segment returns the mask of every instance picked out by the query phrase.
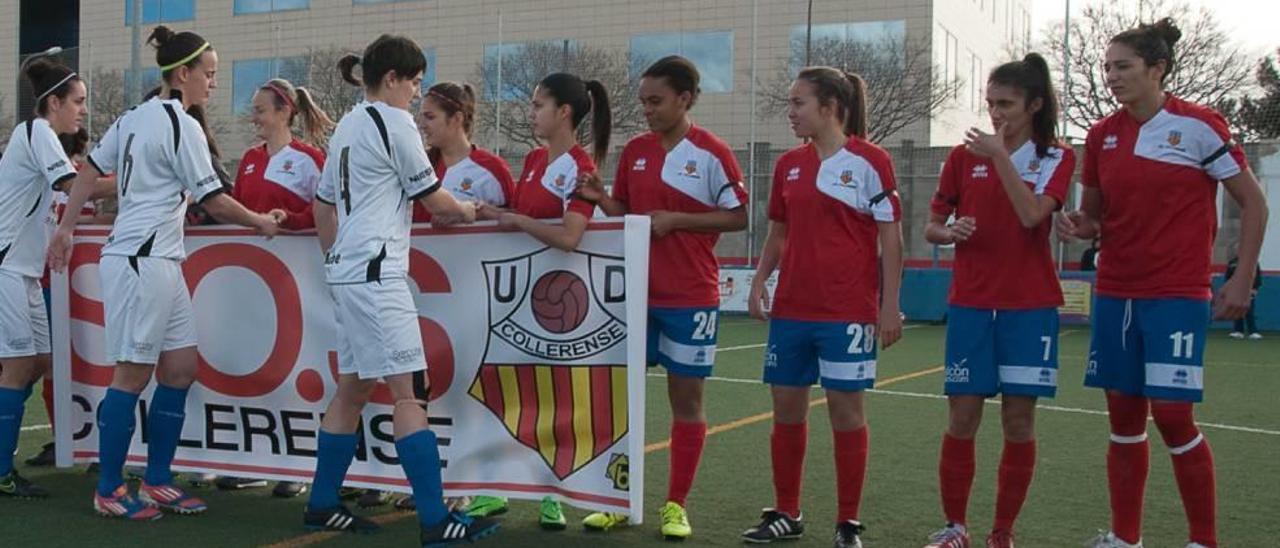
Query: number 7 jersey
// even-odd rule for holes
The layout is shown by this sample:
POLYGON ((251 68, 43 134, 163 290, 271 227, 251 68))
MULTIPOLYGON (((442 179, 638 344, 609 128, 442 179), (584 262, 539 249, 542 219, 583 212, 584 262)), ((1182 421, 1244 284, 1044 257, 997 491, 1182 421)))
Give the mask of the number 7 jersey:
POLYGON ((374 282, 406 275, 413 202, 439 189, 440 183, 432 169, 416 126, 409 112, 380 102, 362 102, 341 119, 330 142, 328 154, 316 199, 336 207, 338 216, 338 229, 336 239, 325 260, 327 283, 332 284, 349 284, 374 282))

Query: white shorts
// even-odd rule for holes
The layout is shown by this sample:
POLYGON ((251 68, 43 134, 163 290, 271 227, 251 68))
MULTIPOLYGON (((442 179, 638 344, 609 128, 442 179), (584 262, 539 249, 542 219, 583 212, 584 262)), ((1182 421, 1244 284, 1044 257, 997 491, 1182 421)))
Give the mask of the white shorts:
POLYGON ((336 306, 335 314, 338 334, 338 373, 343 374, 357 374, 360 379, 377 379, 392 375, 424 371, 427 367, 419 326, 416 305, 405 278, 385 278, 380 282, 330 286, 336 306))
POLYGON ((124 362, 155 365, 161 352, 196 346, 197 336, 191 299, 179 262, 171 259, 147 257, 136 258, 110 255, 104 255, 99 264, 105 312, 105 327, 108 358, 111 363, 124 362))
POLYGON ((0 358, 14 358, 27 357, 51 353, 48 316, 39 279, 24 276, 8 271, 0 270, 0 358))

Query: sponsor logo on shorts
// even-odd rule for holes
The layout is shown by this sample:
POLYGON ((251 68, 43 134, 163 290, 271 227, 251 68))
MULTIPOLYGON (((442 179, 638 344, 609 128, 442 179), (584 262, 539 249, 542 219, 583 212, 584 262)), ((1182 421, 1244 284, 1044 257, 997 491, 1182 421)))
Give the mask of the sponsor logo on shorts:
POLYGON ((967 365, 967 357, 958 362, 953 363, 948 366, 946 370, 946 382, 951 383, 966 383, 970 382, 970 371, 967 365))
POLYGON ((768 350, 765 354, 764 363, 764 367, 769 368, 778 367, 778 359, 776 351, 776 345, 770 344, 768 350))
POLYGON ((1190 372, 1185 368, 1178 368, 1173 375, 1173 384, 1180 386, 1190 386, 1190 372))
POLYGON ((1098 372, 1098 362, 1096 358, 1096 351, 1090 351, 1088 365, 1086 373, 1087 376, 1095 376, 1098 372))
POLYGON ((1041 368, 1039 375, 1039 384, 1053 384, 1053 377, 1052 370, 1048 368, 1041 368))
POLYGON ((14 350, 21 350, 29 348, 33 345, 33 339, 29 336, 24 338, 15 338, 7 340, 7 345, 14 350))
POLYGON ((150 353, 154 351, 155 345, 152 343, 140 341, 135 341, 131 343, 131 348, 136 352, 150 353))
POLYGON ((704 349, 699 349, 695 354, 693 360, 694 364, 703 364, 707 362, 707 353, 704 349))
POLYGON ((421 347, 415 347, 407 349, 390 351, 388 355, 391 361, 398 364, 403 364, 412 362, 419 359, 423 356, 423 351, 421 347))

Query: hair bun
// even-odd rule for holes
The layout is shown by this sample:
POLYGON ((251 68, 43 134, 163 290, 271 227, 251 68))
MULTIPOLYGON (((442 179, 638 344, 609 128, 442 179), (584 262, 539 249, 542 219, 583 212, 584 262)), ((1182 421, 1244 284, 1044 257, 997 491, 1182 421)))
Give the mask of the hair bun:
POLYGON ((1045 75, 1050 75, 1050 70, 1047 61, 1043 56, 1035 52, 1031 52, 1024 56, 1022 61, 1039 72, 1045 75))
POLYGON ((146 42, 153 44, 157 48, 161 48, 173 40, 176 34, 173 30, 164 25, 160 25, 155 27, 146 42))
POLYGON ((1182 36, 1182 32, 1177 26, 1173 19, 1169 17, 1165 17, 1150 25, 1153 31, 1165 41, 1167 45, 1171 48, 1179 41, 1182 36))

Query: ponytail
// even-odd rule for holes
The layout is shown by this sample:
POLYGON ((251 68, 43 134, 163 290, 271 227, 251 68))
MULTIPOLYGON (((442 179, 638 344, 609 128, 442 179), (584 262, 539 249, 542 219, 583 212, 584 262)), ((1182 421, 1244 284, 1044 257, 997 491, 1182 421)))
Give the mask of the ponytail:
POLYGON ((836 112, 844 134, 849 137, 856 136, 863 139, 867 137, 868 117, 865 82, 859 75, 824 66, 802 68, 796 78, 810 83, 820 104, 829 105, 834 102, 837 107, 836 112))
POLYGON ((1035 144, 1037 157, 1047 156, 1049 147, 1058 144, 1058 128, 1059 106, 1048 63, 1040 54, 1033 52, 1028 54, 1020 61, 1015 61, 1003 64, 995 68, 989 76, 988 83, 1011 87, 1022 91, 1027 108, 1037 99, 1041 99, 1041 108, 1032 116, 1032 139, 1035 144))
POLYGON ((846 136, 857 136, 863 139, 867 138, 868 115, 866 97, 866 84, 861 76, 854 73, 844 72, 844 77, 852 85, 852 90, 845 105, 845 117, 844 132, 846 136))
POLYGON ((303 140, 311 145, 322 149, 326 146, 329 134, 336 125, 330 118, 325 111, 318 107, 314 100, 310 91, 304 87, 297 87, 295 96, 298 113, 302 118, 302 128, 303 140))
POLYGON ((612 117, 607 90, 599 80, 589 80, 584 83, 591 102, 591 111, 592 115, 591 132, 593 147, 593 156, 597 165, 603 166, 608 153, 612 126, 612 117))
POLYGON ((381 86, 384 76, 393 71, 400 80, 412 79, 426 70, 426 60, 420 47, 412 40, 406 37, 388 34, 383 34, 367 46, 362 55, 348 54, 339 60, 338 65, 343 80, 355 86, 362 86, 371 91, 381 86), (355 74, 354 69, 357 64, 362 69, 358 78, 355 74))
POLYGON ((359 77, 354 74, 354 70, 355 66, 361 63, 361 58, 357 55, 348 53, 338 60, 337 67, 343 80, 352 85, 358 87, 363 87, 363 84, 359 77))

